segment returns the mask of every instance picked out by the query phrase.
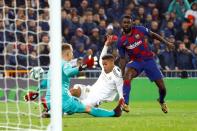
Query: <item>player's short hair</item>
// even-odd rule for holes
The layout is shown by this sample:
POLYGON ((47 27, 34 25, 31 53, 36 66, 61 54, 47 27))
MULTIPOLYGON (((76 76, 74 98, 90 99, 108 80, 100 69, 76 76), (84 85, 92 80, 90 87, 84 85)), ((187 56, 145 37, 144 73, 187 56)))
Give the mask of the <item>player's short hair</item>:
POLYGON ((123 19, 125 18, 128 19, 133 20, 133 18, 129 15, 125 15, 121 18, 123 19))
POLYGON ((115 59, 113 55, 111 54, 107 54, 103 56, 102 59, 103 60, 114 60, 115 59))
POLYGON ((72 47, 73 46, 67 43, 64 43, 62 46, 62 53, 64 51, 73 50, 72 47))

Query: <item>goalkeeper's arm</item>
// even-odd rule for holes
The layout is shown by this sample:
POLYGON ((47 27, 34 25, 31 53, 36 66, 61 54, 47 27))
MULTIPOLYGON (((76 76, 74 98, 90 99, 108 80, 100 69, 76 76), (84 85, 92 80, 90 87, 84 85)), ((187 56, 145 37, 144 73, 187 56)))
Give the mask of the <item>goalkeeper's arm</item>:
POLYGON ((24 96, 24 100, 27 102, 28 101, 33 101, 37 99, 39 95, 39 90, 42 89, 46 89, 47 85, 47 79, 42 79, 44 80, 40 80, 40 83, 36 91, 30 91, 24 96))

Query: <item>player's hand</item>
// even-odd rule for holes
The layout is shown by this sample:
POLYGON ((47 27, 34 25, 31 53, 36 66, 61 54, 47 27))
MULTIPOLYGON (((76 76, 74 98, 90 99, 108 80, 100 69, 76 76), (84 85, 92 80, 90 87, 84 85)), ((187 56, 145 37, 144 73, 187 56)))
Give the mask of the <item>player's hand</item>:
POLYGON ((116 35, 108 35, 106 40, 105 43, 106 46, 110 46, 114 41, 118 41, 116 40, 118 39, 116 35))
POLYGON ((24 96, 24 100, 27 102, 28 101, 33 101, 40 95, 38 94, 40 93, 31 91, 29 92, 24 96))
POLYGON ((78 71, 82 71, 86 69, 87 68, 87 64, 83 64, 81 65, 80 65, 78 69, 80 70, 78 71))

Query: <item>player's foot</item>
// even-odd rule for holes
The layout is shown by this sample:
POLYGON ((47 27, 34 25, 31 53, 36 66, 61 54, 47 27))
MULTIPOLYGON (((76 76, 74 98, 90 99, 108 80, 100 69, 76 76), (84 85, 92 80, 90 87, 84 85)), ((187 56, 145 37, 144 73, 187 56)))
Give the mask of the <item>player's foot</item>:
POLYGON ((41 117, 44 118, 50 118, 50 113, 49 113, 45 111, 44 113, 43 111, 41 117))
POLYGON ((128 113, 130 111, 129 106, 130 105, 124 104, 123 107, 123 111, 127 112, 128 113))
POLYGON ((166 113, 168 113, 168 108, 166 103, 164 101, 162 104, 158 98, 157 100, 159 103, 163 112, 166 113))
POLYGON ((116 108, 114 110, 115 114, 113 115, 116 117, 120 117, 122 113, 122 109, 124 104, 124 99, 120 99, 118 104, 116 108))

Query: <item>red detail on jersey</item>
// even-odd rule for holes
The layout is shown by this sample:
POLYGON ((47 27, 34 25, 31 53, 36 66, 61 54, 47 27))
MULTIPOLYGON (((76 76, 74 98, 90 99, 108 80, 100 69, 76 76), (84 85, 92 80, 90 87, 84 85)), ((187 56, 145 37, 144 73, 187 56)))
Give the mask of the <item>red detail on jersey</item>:
POLYGON ((128 36, 124 35, 121 38, 121 46, 125 47, 127 53, 131 61, 132 60, 141 61, 146 59, 150 59, 153 58, 153 54, 150 49, 149 51, 148 45, 149 44, 145 42, 144 39, 145 34, 140 29, 136 28, 132 28, 131 31, 132 29, 132 34, 128 36))

